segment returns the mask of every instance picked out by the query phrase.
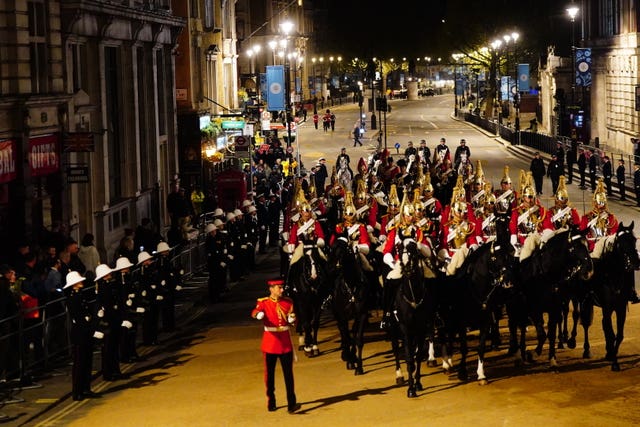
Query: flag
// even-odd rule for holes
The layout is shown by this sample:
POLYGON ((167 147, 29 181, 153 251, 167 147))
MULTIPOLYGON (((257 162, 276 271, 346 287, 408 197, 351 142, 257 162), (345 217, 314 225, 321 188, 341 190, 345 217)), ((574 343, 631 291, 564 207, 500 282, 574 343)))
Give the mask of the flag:
POLYGON ((576 86, 580 86, 587 87, 591 86, 592 81, 591 68, 592 65, 591 50, 590 48, 575 48, 575 64, 576 68, 575 73, 575 82, 576 86))
POLYGON ((266 77, 266 73, 260 73, 259 77, 260 85, 260 95, 262 100, 266 101, 267 99, 267 88, 266 77))
POLYGON ((280 65, 266 66, 267 94, 267 103, 269 111, 285 111, 285 94, 286 90, 285 85, 285 79, 284 66, 280 65))
POLYGON ((529 64, 518 64, 517 68, 518 74, 518 78, 517 87, 518 91, 523 92, 528 92, 530 85, 530 71, 529 64))

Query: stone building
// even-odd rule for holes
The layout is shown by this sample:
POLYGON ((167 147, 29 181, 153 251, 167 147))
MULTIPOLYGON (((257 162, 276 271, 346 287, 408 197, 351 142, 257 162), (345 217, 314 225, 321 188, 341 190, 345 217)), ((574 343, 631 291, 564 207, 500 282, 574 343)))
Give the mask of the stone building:
POLYGON ((0 158, 10 159, 0 175, 0 238, 42 240, 55 224, 67 224, 70 236, 78 240, 87 232, 93 233, 105 261, 110 261, 114 251, 127 228, 135 228, 142 218, 151 218, 159 228, 165 224, 164 201, 169 183, 178 170, 175 92, 174 53, 184 20, 173 15, 170 0, 71 1, 67 0, 14 0, 1 3, 0 14, 3 20, 0 79, 0 158))

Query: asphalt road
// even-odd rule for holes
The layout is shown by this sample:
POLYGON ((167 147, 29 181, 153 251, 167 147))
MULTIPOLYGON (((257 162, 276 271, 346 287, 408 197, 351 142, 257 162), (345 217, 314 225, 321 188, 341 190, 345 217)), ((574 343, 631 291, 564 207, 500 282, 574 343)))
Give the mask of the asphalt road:
MULTIPOLYGON (((471 351, 470 380, 462 383, 455 375, 445 375, 440 368, 423 368, 423 390, 413 399, 406 398, 406 387, 396 385, 393 360, 389 343, 378 329, 379 313, 372 313, 364 347, 364 375, 356 376, 345 368, 338 351, 339 336, 330 315, 326 312, 320 331, 320 357, 308 358, 299 353, 294 367, 298 400, 303 407, 295 414, 287 414, 281 371, 277 369, 276 393, 279 410, 267 413, 263 382, 262 357, 260 350, 261 324, 248 317, 256 298, 267 294, 265 280, 277 273, 277 256, 273 249, 268 255, 259 258, 258 271, 232 289, 219 304, 207 305, 204 296, 207 278, 201 277, 189 284, 194 287, 182 296, 184 305, 178 334, 165 338, 160 347, 140 349, 148 358, 146 362, 124 366, 131 379, 110 383, 95 380, 94 389, 104 394, 102 398, 73 403, 68 395, 69 377, 57 377, 40 389, 23 392, 29 403, 41 399, 51 399, 37 415, 13 417, 10 425, 71 426, 273 426, 287 424, 307 426, 394 426, 417 425, 448 426, 628 426, 640 423, 640 338, 640 305, 629 306, 625 335, 620 351, 621 372, 612 372, 608 363, 603 361, 604 342, 598 309, 590 333, 593 359, 583 360, 581 348, 558 350, 558 369, 550 370, 545 355, 522 367, 515 367, 504 347, 489 354, 484 367, 490 384, 480 387, 475 381, 475 352, 471 351)), ((519 167, 528 169, 528 153, 522 154, 466 124, 450 119, 452 98, 436 96, 423 101, 393 101, 393 111, 389 116, 388 141, 404 143, 425 138, 432 148, 443 135, 454 148, 461 137, 467 140, 474 158, 486 160, 485 174, 496 181, 501 178, 503 164, 510 164, 515 181, 519 167)), ((341 148, 349 143, 348 133, 359 113, 357 106, 335 108, 338 119, 335 133, 326 134, 309 123, 301 127, 299 137, 305 164, 325 155, 331 164, 341 148)), ((637 219, 639 210, 612 200, 612 208, 622 220, 637 219)), ((572 202, 578 206, 581 191, 573 184, 569 189, 572 202)), ((352 160, 369 153, 366 148, 349 149, 352 160)), ((529 330, 528 349, 534 348, 534 332, 529 330)), ((545 182, 544 194, 550 194, 550 183, 545 182)), ((503 322, 501 332, 505 343, 506 331, 503 322)), ((10 412, 8 406, 0 412, 10 412)))

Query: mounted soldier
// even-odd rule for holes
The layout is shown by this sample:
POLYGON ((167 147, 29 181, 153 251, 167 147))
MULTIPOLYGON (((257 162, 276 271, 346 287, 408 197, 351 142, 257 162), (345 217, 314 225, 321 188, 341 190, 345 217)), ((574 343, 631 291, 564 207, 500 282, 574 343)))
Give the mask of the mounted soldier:
POLYGON ((511 235, 511 242, 516 250, 516 256, 520 256, 521 260, 529 256, 534 249, 540 245, 540 234, 543 229, 543 223, 546 213, 545 209, 538 200, 531 172, 528 171, 526 183, 522 192, 522 201, 513 211, 511 215, 510 229, 511 235), (523 249, 522 253, 519 251, 523 249))

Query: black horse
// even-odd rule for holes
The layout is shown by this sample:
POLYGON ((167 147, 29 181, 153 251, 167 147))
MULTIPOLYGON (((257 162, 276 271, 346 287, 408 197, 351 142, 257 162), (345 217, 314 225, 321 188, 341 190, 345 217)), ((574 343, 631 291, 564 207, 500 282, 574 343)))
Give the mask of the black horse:
POLYGON ((352 250, 346 237, 338 237, 332 246, 329 258, 330 279, 333 284, 332 303, 333 311, 341 337, 341 358, 346 363, 347 369, 353 369, 356 376, 364 373, 362 359, 362 354, 364 343, 364 330, 367 323, 370 288, 363 271, 360 260, 360 255, 352 250))
POLYGON ((561 316, 563 304, 570 296, 570 285, 575 279, 585 280, 589 279, 593 272, 593 264, 588 249, 584 233, 575 228, 559 231, 540 247, 536 248, 529 257, 521 261, 519 265, 519 284, 522 288, 525 296, 528 314, 536 329, 537 339, 537 345, 535 351, 538 356, 542 353, 542 348, 546 340, 549 339, 549 353, 548 357, 551 367, 557 367, 555 347, 556 343, 556 335, 561 316), (543 314, 548 312, 548 319, 547 332, 544 328, 544 321, 543 314))
POLYGON ((287 277, 286 291, 288 295, 292 297, 296 306, 296 312, 298 316, 298 330, 302 335, 300 339, 300 344, 306 356, 310 357, 319 355, 318 340, 317 340, 323 301, 330 295, 330 287, 328 286, 327 263, 323 255, 318 248, 308 248, 298 247, 294 253, 287 277))
POLYGON ((400 385, 403 381, 400 365, 400 351, 399 338, 403 340, 404 355, 408 373, 408 382, 407 397, 417 397, 416 391, 424 390, 421 381, 421 362, 425 359, 427 338, 433 339, 434 331, 435 305, 435 278, 425 279, 425 266, 423 256, 418 249, 416 242, 411 241, 406 244, 399 244, 401 251, 399 259, 402 277, 400 279, 394 301, 394 313, 398 324, 391 328, 390 333, 396 366, 396 382, 400 385))
POLYGON ((606 355, 605 360, 610 361, 612 371, 619 371, 618 354, 619 348, 624 338, 624 327, 627 313, 629 293, 634 280, 634 270, 640 269, 640 259, 636 246, 636 238, 633 232, 634 221, 626 228, 621 222, 616 234, 606 239, 601 257, 594 260, 594 274, 591 280, 583 283, 588 290, 590 298, 586 298, 583 304, 583 310, 582 322, 585 335, 584 348, 584 357, 590 357, 590 346, 588 336, 588 329, 590 325, 587 321, 592 319, 593 305, 601 307, 603 316, 602 325, 605 338, 606 355), (612 320, 613 312, 616 316, 616 331, 614 331, 612 320))
POLYGON ((447 277, 438 288, 438 314, 444 323, 443 338, 447 354, 451 355, 455 338, 459 340, 461 358, 458 370, 458 378, 464 381, 468 380, 467 361, 468 346, 467 339, 467 331, 475 329, 479 330, 477 378, 480 385, 488 384, 484 369, 484 362, 488 338, 497 339, 495 335, 499 335, 498 323, 503 307, 511 300, 514 284, 516 267, 512 247, 509 242, 508 220, 506 216, 496 216, 497 238, 486 242, 470 253, 454 276, 447 277))

